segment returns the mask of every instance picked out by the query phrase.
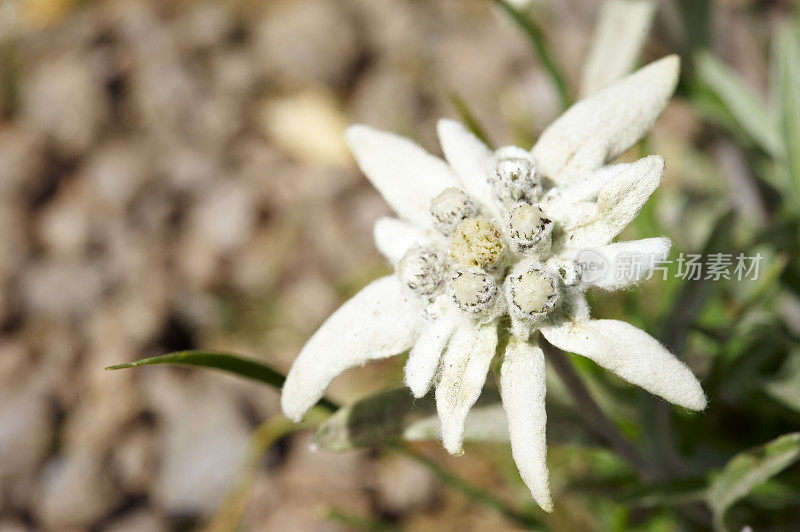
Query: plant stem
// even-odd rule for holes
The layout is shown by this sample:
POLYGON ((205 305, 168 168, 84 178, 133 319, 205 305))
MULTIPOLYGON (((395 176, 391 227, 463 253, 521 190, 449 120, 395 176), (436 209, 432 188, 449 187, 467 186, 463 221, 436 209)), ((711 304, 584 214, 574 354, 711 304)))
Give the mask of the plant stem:
POLYGON ((463 493, 472 499, 494 509, 519 525, 528 528, 541 527, 542 523, 532 515, 520 512, 512 508, 507 504, 490 493, 468 483, 451 473, 441 466, 422 454, 401 443, 389 443, 388 447, 423 465, 445 484, 463 493))
POLYGON ((571 101, 564 78, 560 72, 546 44, 541 30, 526 16, 521 12, 512 6, 505 0, 496 0, 499 6, 508 13, 512 19, 524 32, 555 86, 563 109, 567 109, 571 105, 571 101))
POLYGON ((641 478, 649 479, 653 476, 651 469, 638 450, 619 430, 613 422, 604 414, 595 401, 563 351, 549 343, 545 338, 540 337, 540 346, 545 353, 546 358, 556 371, 577 405, 579 413, 603 441, 631 466, 641 478))
POLYGON ((494 149, 485 131, 473 114, 466 102, 457 92, 454 91, 449 94, 449 99, 454 108, 470 131, 479 139, 491 149, 494 149))

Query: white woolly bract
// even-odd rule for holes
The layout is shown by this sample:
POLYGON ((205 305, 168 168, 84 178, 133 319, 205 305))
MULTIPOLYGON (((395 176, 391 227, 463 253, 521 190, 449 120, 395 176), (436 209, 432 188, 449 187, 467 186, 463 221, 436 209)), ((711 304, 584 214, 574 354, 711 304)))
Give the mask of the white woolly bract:
POLYGON ((593 279, 584 277, 583 287, 595 287, 607 290, 619 290, 632 286, 646 278, 655 266, 667 259, 672 243, 668 237, 655 237, 644 239, 615 243, 600 247, 591 251, 604 260, 607 267, 603 275, 593 279))
POLYGON ((389 217, 382 217, 376 221, 373 230, 373 234, 376 247, 387 259, 394 266, 413 245, 428 245, 434 237, 415 225, 400 219, 389 217))
POLYGON ((544 208, 557 219, 561 220, 560 212, 571 209, 576 203, 595 201, 599 193, 613 177, 629 167, 631 163, 620 163, 611 165, 603 166, 591 173, 562 188, 554 189, 555 193, 552 198, 546 199, 544 208))
POLYGON ((282 391, 281 404, 284 414, 292 420, 299 421, 308 409, 320 399, 333 379, 347 369, 362 365, 371 360, 389 357, 409 349, 418 338, 424 322, 418 309, 403 300, 397 278, 393 275, 376 280, 363 289, 331 315, 305 345, 290 370, 282 391))
POLYGON ((492 212, 488 214, 499 217, 499 212, 496 207, 491 188, 487 179, 487 166, 492 156, 491 150, 478 138, 460 123, 449 119, 440 119, 437 124, 437 132, 442 150, 448 163, 459 177, 465 191, 483 204, 492 212))
POLYGON ((625 322, 614 320, 589 320, 581 322, 565 322, 561 325, 542 327, 541 332, 554 345, 564 350, 584 356, 627 381, 680 406, 694 410, 704 410, 707 402, 700 384, 687 366, 676 358, 655 339, 645 332, 625 322))
POLYGON ((544 355, 542 349, 512 337, 506 349, 500 373, 500 388, 502 403, 507 415, 509 433, 513 457, 523 480, 536 501, 543 510, 551 512, 553 507, 548 480, 549 476, 546 464, 546 421, 545 398, 546 392, 544 355))
POLYGON ((660 156, 652 155, 640 159, 611 178, 599 193, 596 203, 583 203, 584 208, 576 207, 569 218, 560 220, 565 227, 566 238, 564 242, 565 248, 578 250, 584 248, 606 245, 634 220, 660 183, 664 172, 664 159, 660 156))
POLYGON ((567 184, 596 169, 608 161, 623 153, 649 131, 666 105, 677 84, 680 64, 678 56, 672 55, 650 64, 601 91, 575 104, 545 130, 533 148, 532 153, 539 171, 559 185, 567 184))
POLYGON ((630 72, 634 66, 646 39, 656 10, 656 3, 652 0, 606 0, 600 10, 599 17, 582 73, 581 88, 581 95, 585 97, 598 91, 630 72))
POLYGON ((437 410, 442 426, 442 439, 444 447, 450 453, 458 456, 462 451, 463 434, 465 420, 469 411, 481 393, 491 361, 494 356, 497 343, 497 326, 494 322, 483 325, 476 325, 472 322, 465 320, 458 325, 443 356, 441 375, 435 394, 437 410))
POLYGON ((361 125, 356 125, 348 128, 345 134, 346 141, 360 168, 392 208, 402 217, 423 228, 431 227, 432 221, 429 211, 431 200, 446 188, 459 186, 458 180, 448 165, 442 160, 430 154, 417 144, 397 135, 380 131, 361 125))
POLYGON ((405 382, 415 397, 419 398, 424 396, 428 391, 435 377, 441 357, 456 325, 456 321, 450 316, 441 316, 426 327, 412 349, 405 367, 405 382))

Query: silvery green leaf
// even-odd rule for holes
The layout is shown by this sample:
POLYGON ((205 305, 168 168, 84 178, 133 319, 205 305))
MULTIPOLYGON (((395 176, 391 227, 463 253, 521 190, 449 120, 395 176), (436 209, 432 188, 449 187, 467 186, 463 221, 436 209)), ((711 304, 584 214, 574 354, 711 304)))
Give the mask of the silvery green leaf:
MULTIPOLYGON (((417 400, 403 387, 374 394, 340 409, 316 430, 313 441, 318 448, 333 451, 342 451, 376 445, 400 437, 409 441, 441 440, 441 431, 434 398, 431 394, 417 400)), ((463 438, 467 441, 508 441, 505 415, 496 390, 487 389, 481 396, 467 417, 463 438)))
POLYGON ((737 73, 708 52, 701 52, 694 58, 698 76, 717 96, 740 125, 762 149, 773 156, 778 156, 782 153, 781 142, 778 125, 770 114, 766 105, 755 92, 737 73))
POLYGON ((634 66, 649 33, 656 7, 654 0, 608 0, 602 5, 582 74, 581 87, 581 95, 587 96, 604 88, 631 71, 634 66))
POLYGON ((774 71, 776 96, 779 104, 780 130, 782 136, 785 159, 792 188, 795 194, 795 208, 800 208, 800 42, 796 29, 792 26, 787 25, 778 34, 773 50, 773 67, 774 71))
POLYGON ((764 384, 764 388, 767 394, 790 409, 800 412, 800 352, 792 352, 783 365, 780 371, 780 376, 764 384))
POLYGON ((746 496, 755 488, 796 462, 800 454, 800 433, 795 432, 783 435, 757 448, 737 454, 726 465, 721 472, 712 482, 707 493, 706 500, 714 515, 715 529, 721 531, 726 530, 724 523, 725 514, 730 507, 746 496))
MULTIPOLYGON (((505 442, 509 441, 506 414, 495 393, 486 392, 486 399, 481 398, 470 411, 465 422, 463 437, 464 441, 488 441, 505 442)), ((430 415, 424 418, 409 423, 402 433, 403 440, 411 441, 441 440, 441 424, 437 415, 430 415)))
POLYGON ((435 414, 435 404, 433 398, 429 396, 415 400, 406 388, 398 388, 377 393, 340 409, 332 416, 318 427, 313 437, 313 444, 319 448, 332 451, 342 451, 375 445, 399 436, 405 427, 414 420, 435 414))

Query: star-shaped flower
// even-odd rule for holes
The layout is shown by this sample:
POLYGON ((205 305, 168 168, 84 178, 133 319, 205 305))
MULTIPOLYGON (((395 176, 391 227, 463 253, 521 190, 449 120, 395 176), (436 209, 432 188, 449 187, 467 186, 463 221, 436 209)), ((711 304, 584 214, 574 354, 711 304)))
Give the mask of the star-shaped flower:
POLYGON ((591 320, 584 293, 587 288, 622 289, 644 278, 655 264, 666 258, 672 242, 663 237, 618 243, 610 243, 634 219, 659 184, 664 170, 664 158, 650 155, 631 164, 605 165, 637 142, 650 129, 675 89, 679 70, 679 59, 672 55, 651 64, 602 91, 574 105, 544 132, 531 151, 508 146, 493 152, 456 121, 440 120, 437 130, 447 163, 408 140, 363 126, 351 126, 345 136, 362 170, 400 217, 379 219, 374 228, 377 247, 395 266, 395 274, 374 281, 337 310, 307 342, 289 373, 281 396, 285 415, 297 421, 320 399, 332 379, 349 368, 410 350, 404 378, 415 397, 422 397, 434 383, 444 447, 452 454, 461 454, 465 418, 482 391, 493 357, 501 356, 499 387, 507 418, 513 456, 526 485, 542 509, 552 511, 546 464, 544 353, 537 343, 539 333, 555 346, 586 357, 624 379, 675 404, 698 411, 706 407, 706 397, 691 370, 645 332, 618 320, 591 320), (591 271, 580 258, 588 250, 606 266, 621 257, 647 259, 624 279, 591 271), (497 353, 498 330, 505 316, 510 316, 511 334, 504 353, 497 353))

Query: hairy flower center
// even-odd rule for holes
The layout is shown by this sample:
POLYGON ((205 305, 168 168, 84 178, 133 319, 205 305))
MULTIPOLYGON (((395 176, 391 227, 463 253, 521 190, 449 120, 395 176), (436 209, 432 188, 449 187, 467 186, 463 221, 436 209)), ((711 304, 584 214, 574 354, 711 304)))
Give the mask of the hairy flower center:
POLYGON ((475 201, 460 189, 454 188, 448 188, 432 200, 430 209, 436 229, 446 236, 451 236, 455 231, 458 225, 466 218, 473 218, 479 215, 479 208, 475 201))
POLYGON ((431 247, 415 246, 408 250, 398 264, 397 270, 404 287, 416 295, 428 297, 432 296, 443 283, 445 272, 445 259, 443 254, 431 247))
POLYGON ((451 284, 453 299, 460 309, 466 312, 477 313, 489 310, 492 306, 498 290, 494 278, 486 272, 477 268, 469 268, 457 270, 452 279, 451 284))
POLYGON ((544 314, 554 308, 559 299, 555 278, 541 269, 536 268, 509 277, 508 287, 509 291, 509 300, 517 310, 526 315, 533 317, 544 314))
POLYGON ((463 266, 472 266, 485 267, 496 263, 501 257, 504 251, 504 247, 499 230, 484 217, 477 217, 464 219, 457 227, 451 240, 450 251, 451 257, 456 264, 463 266))
POLYGON ((509 147, 498 150, 495 166, 489 175, 489 179, 496 195, 507 207, 520 202, 531 204, 540 198, 543 192, 542 183, 536 173, 534 165, 527 152, 518 148, 509 147))
POLYGON ((518 204, 509 212, 507 224, 510 239, 518 251, 534 250, 539 253, 547 253, 550 247, 553 227, 553 222, 547 217, 538 205, 518 204))

